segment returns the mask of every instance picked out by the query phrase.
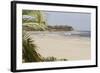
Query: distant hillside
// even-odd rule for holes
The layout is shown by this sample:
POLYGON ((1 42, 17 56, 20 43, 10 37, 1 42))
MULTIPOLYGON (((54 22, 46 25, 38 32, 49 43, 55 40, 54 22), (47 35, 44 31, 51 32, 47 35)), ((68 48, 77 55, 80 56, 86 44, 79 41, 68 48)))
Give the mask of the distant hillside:
POLYGON ((53 31, 70 31, 74 30, 72 26, 65 25, 61 26, 63 25, 56 26, 58 25, 54 26, 48 26, 48 30, 53 31))

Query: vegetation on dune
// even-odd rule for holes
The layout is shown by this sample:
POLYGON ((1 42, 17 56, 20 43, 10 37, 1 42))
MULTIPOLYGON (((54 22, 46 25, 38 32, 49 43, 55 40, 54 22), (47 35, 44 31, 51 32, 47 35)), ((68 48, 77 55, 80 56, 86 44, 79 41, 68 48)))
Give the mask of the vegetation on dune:
POLYGON ((42 30, 42 31, 47 29, 47 24, 44 18, 43 12, 39 10, 23 10, 22 14, 23 16, 23 20, 22 18, 23 25, 28 27, 29 28, 34 28, 31 30, 39 30, 37 31, 41 30, 42 30))
POLYGON ((53 57, 50 57, 44 58, 44 61, 51 61, 49 62, 54 61, 67 61, 67 59, 56 59, 58 58, 51 56, 53 57))
POLYGON ((23 45, 23 61, 26 62, 41 62, 42 60, 41 56, 38 52, 37 54, 37 46, 35 45, 33 40, 31 40, 31 39, 28 35, 23 32, 24 33, 23 36, 23 41, 22 39, 23 45))

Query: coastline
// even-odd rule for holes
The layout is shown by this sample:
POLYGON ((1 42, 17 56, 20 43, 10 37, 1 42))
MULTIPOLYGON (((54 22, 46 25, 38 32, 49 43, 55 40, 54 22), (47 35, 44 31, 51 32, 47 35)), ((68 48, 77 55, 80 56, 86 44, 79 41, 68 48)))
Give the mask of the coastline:
POLYGON ((32 33, 28 32, 28 33, 32 34, 31 35, 32 40, 34 40, 34 42, 38 48, 38 50, 37 50, 43 57, 47 57, 52 56, 59 58, 64 58, 70 60, 84 60, 91 59, 91 47, 90 42, 91 44, 90 38, 86 37, 72 36, 66 36, 58 35, 54 35, 48 34, 50 35, 46 34, 49 32, 47 31, 44 32, 44 33, 40 31, 37 35, 36 33, 38 33, 36 32, 34 32, 35 34, 34 35, 32 31, 32 33), (39 34, 40 33, 42 33, 40 34, 39 34))

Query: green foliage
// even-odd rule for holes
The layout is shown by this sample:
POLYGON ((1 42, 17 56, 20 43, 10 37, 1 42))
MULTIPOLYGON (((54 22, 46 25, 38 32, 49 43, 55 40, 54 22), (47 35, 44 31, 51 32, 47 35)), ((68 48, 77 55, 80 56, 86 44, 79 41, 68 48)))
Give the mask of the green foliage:
POLYGON ((34 10, 23 10, 22 13, 22 15, 32 15, 33 11, 34 10))
POLYGON ((32 27, 35 31, 35 29, 38 30, 43 30, 47 29, 47 24, 45 18, 44 20, 43 12, 39 10, 23 10, 22 14, 23 16, 26 15, 33 17, 35 17, 34 21, 33 19, 25 19, 27 20, 23 19, 22 20, 23 25, 30 27, 32 27), (30 26, 30 24, 31 24, 31 25, 30 26))
POLYGON ((48 62, 51 61, 67 61, 67 59, 56 59, 58 58, 51 56, 53 57, 48 57, 43 59, 43 60, 48 62))
POLYGON ((43 31, 47 29, 48 28, 44 25, 41 25, 33 23, 25 23, 23 26, 23 30, 30 31, 43 31))
POLYGON ((56 61, 58 59, 56 58, 52 56, 53 57, 50 57, 44 58, 44 61, 56 61))
POLYGON ((41 62, 42 61, 41 56, 39 53, 37 53, 36 47, 37 49, 36 45, 35 45, 33 40, 31 40, 31 38, 24 33, 23 36, 23 41, 22 39, 23 45, 23 61, 26 62, 41 62))

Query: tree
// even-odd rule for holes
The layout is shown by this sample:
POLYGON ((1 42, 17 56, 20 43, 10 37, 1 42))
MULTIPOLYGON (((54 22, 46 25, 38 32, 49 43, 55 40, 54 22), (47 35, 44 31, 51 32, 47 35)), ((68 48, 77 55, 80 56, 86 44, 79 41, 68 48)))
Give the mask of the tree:
POLYGON ((23 56, 22 57, 24 62, 41 62, 42 61, 42 57, 37 51, 37 46, 35 45, 33 40, 30 40, 32 39, 28 36, 29 35, 25 33, 25 30, 23 33, 23 38, 22 43, 23 41, 23 47, 22 52, 23 50, 23 56))
POLYGON ((23 24, 27 23, 27 26, 29 23, 33 24, 33 26, 31 26, 37 30, 43 30, 47 29, 47 24, 44 18, 46 17, 43 16, 43 12, 39 10, 23 10, 22 14, 23 16, 26 15, 31 16, 36 18, 33 20, 27 20, 29 19, 25 20, 23 18, 23 24))

